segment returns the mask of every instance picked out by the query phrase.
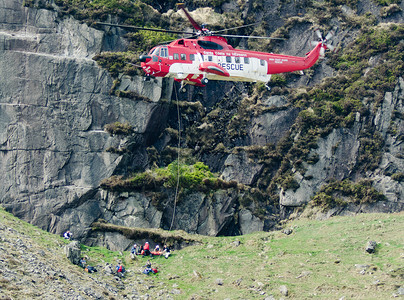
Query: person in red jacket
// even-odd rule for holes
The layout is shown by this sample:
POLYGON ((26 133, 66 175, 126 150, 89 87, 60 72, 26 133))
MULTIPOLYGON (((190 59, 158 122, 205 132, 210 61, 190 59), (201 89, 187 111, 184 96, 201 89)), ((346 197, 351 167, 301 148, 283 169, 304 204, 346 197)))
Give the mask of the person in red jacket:
POLYGON ((151 255, 150 251, 150 247, 148 242, 146 242, 143 248, 143 256, 147 256, 151 255))
POLYGON ((126 271, 124 267, 121 263, 117 263, 119 264, 116 267, 117 275, 121 277, 124 277, 124 275, 126 271))

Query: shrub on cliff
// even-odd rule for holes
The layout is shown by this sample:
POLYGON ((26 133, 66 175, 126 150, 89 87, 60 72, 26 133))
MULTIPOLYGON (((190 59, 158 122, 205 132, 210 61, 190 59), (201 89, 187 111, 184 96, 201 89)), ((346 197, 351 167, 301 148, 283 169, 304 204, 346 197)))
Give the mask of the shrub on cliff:
POLYGON ((103 189, 120 192, 135 190, 154 190, 161 187, 174 188, 179 184, 179 188, 184 189, 191 189, 203 191, 222 189, 237 188, 237 182, 233 181, 228 182, 218 178, 210 171, 208 166, 201 162, 197 162, 194 164, 179 163, 175 161, 163 168, 158 168, 140 173, 138 173, 128 178, 124 178, 123 176, 112 176, 102 181, 100 185, 103 189))
POLYGON ((113 135, 113 134, 120 135, 129 135, 133 133, 133 128, 129 123, 125 123, 115 122, 116 123, 107 124, 104 126, 104 130, 110 134, 113 135))
POLYGON ((344 206, 351 202, 356 204, 369 203, 386 200, 385 196, 372 187, 372 182, 368 180, 364 180, 354 183, 347 179, 341 181, 333 181, 328 184, 323 186, 317 194, 312 198, 313 205, 321 207, 323 211, 325 211, 331 208, 339 206, 343 207, 344 206))

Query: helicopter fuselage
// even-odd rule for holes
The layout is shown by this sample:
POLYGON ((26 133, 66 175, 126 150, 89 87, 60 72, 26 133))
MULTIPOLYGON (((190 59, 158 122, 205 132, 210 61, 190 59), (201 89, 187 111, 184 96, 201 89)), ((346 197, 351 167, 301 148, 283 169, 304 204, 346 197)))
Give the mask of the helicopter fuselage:
POLYGON ((224 37, 216 36, 202 36, 195 39, 179 39, 167 45, 162 45, 154 47, 148 54, 141 57, 141 66, 147 76, 160 77, 171 77, 178 81, 201 86, 205 86, 208 80, 219 80, 253 82, 262 82, 267 83, 273 74, 297 71, 309 68, 319 59, 322 47, 325 51, 326 46, 320 42, 305 57, 301 57, 245 50, 235 49, 229 45, 224 37))

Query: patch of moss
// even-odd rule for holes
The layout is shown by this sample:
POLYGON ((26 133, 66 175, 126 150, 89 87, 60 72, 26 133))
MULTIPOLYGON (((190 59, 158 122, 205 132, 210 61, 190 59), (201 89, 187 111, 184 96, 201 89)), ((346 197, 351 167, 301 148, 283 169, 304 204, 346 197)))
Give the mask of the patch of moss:
POLYGON ((294 191, 295 191, 300 187, 299 183, 295 180, 294 175, 289 171, 285 173, 284 173, 282 177, 278 177, 278 179, 277 180, 279 185, 285 190, 291 189, 294 191))
POLYGON ((129 123, 125 123, 115 122, 116 123, 107 124, 104 126, 104 130, 110 134, 113 135, 131 135, 134 131, 133 132, 133 128, 129 123))
POLYGON ((122 148, 110 147, 105 150, 105 151, 111 153, 117 154, 119 155, 123 155, 123 154, 128 152, 128 149, 126 148, 122 148))
POLYGON ((404 45, 400 42, 404 37, 404 25, 400 24, 392 24, 382 27, 363 27, 361 31, 361 35, 345 49, 343 54, 338 56, 336 55, 331 56, 331 65, 338 70, 341 75, 347 79, 343 82, 332 79, 332 86, 339 89, 343 95, 347 96, 352 99, 359 100, 365 97, 370 97, 375 99, 378 104, 386 91, 392 91, 397 81, 398 76, 400 76, 404 67, 404 56, 403 51, 404 45), (379 62, 374 68, 369 68, 369 60, 376 57, 379 62), (338 84, 338 82, 345 83, 345 85, 338 84))
POLYGON ((381 16, 385 18, 397 13, 402 12, 402 10, 400 6, 398 4, 394 3, 382 8, 380 11, 381 16))
POLYGON ((404 173, 400 172, 396 173, 395 173, 390 177, 394 180, 399 182, 403 182, 404 180, 404 173))
POLYGON ((137 190, 148 190, 157 191, 163 187, 168 188, 174 188, 178 185, 180 189, 191 190, 199 190, 205 192, 212 190, 237 188, 237 182, 233 181, 227 182, 218 178, 210 171, 208 166, 201 162, 197 162, 192 165, 175 161, 163 168, 158 168, 140 173, 138 173, 128 178, 124 178, 123 176, 112 176, 102 181, 100 185, 103 189, 119 192, 137 190))
POLYGON ((379 5, 384 6, 389 6, 393 4, 398 4, 402 2, 401 0, 374 0, 372 1, 379 5))
POLYGON ((376 132, 372 133, 368 131, 362 131, 359 136, 359 140, 360 144, 358 152, 357 165, 356 167, 361 170, 366 171, 371 170, 375 170, 379 165, 382 158, 383 151, 383 147, 384 143, 380 133, 376 132))
POLYGON ((118 97, 122 97, 127 98, 138 101, 144 101, 149 102, 152 101, 148 98, 142 95, 141 95, 135 91, 131 90, 127 91, 120 90, 116 90, 114 94, 118 97))
MULTIPOLYGON (((157 45, 172 41, 178 37, 176 35, 162 32, 149 31, 145 30, 142 30, 137 32, 129 33, 127 35, 128 40, 130 43, 128 46, 128 50, 138 53, 142 53, 147 52, 157 45)), ((155 28, 154 26, 150 28, 155 28)))
POLYGON ((312 199, 312 205, 321 207, 323 211, 325 211, 335 207, 342 207, 351 202, 356 204, 371 203, 379 201, 385 201, 386 197, 381 193, 372 187, 372 182, 368 180, 363 180, 355 183, 347 179, 340 181, 333 181, 328 184, 323 186, 317 194, 312 199))
MULTIPOLYGON (((132 75, 137 75, 141 74, 140 69, 135 66, 138 62, 138 54, 134 52, 104 52, 93 57, 93 59, 102 67, 106 69, 110 73, 112 77, 117 78, 119 74, 132 75)), ((117 80, 117 83, 114 82, 114 86, 120 83, 117 80)))
POLYGON ((103 189, 112 191, 117 192, 121 192, 141 190, 147 190, 154 189, 164 183, 164 178, 157 178, 148 172, 146 172, 137 174, 132 177, 126 179, 122 176, 117 176, 115 175, 103 180, 100 184, 100 187, 103 189))
POLYGON ((124 23, 130 25, 144 26, 146 25, 159 24, 161 25, 166 24, 157 12, 153 8, 139 0, 134 1, 126 0, 96 0, 92 1, 84 0, 56 0, 55 3, 59 8, 59 13, 63 15, 70 15, 79 20, 91 23, 101 20, 102 21, 107 19, 108 15, 112 15, 116 17, 120 20, 120 23, 124 23))

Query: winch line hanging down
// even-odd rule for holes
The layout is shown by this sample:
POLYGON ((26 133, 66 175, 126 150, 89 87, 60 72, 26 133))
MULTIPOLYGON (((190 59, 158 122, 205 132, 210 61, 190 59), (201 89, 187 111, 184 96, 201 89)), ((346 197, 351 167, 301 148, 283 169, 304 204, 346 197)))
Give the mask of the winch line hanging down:
POLYGON ((178 129, 178 133, 177 162, 177 180, 175 192, 174 203, 173 210, 173 214, 171 224, 169 229, 171 232, 174 223, 176 210, 176 206, 178 198, 178 194, 180 177, 180 158, 181 138, 181 133, 180 112, 178 95, 175 83, 174 84, 174 90, 176 98, 177 109, 178 129))

